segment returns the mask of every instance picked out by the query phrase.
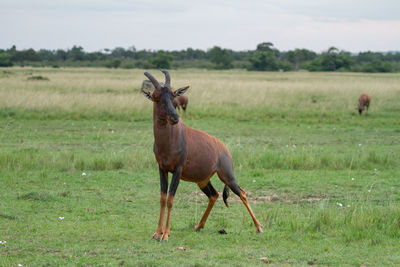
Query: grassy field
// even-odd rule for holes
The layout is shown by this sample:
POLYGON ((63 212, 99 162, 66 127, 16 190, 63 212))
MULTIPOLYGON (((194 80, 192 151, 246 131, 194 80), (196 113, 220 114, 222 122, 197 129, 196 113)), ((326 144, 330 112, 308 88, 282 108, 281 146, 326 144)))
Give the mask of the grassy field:
MULTIPOLYGON (((0 242, 0 266, 115 265, 138 266, 204 266, 305 265, 400 266, 400 74, 310 73, 269 73, 237 71, 176 70, 170 72, 174 88, 190 84, 188 113, 184 120, 188 126, 208 132, 223 141, 231 151, 239 184, 247 191, 252 207, 264 230, 264 235, 256 234, 251 219, 239 198, 232 194, 229 199, 231 205, 228 209, 219 198, 202 232, 193 232, 194 225, 199 222, 208 200, 195 184, 180 182, 173 208, 171 235, 167 243, 154 242, 151 237, 157 226, 159 210, 159 185, 158 168, 152 152, 152 104, 138 92, 144 76, 142 70, 2 68, 0 72, 0 242), (372 95, 369 115, 360 117, 356 109, 358 96, 363 92, 372 95), (222 227, 228 235, 217 234, 222 227), (260 261, 264 257, 269 258, 267 263, 260 261)), ((213 185, 222 192, 223 184, 214 176, 213 185)), ((151 70, 153 74, 163 82, 162 72, 151 70)))

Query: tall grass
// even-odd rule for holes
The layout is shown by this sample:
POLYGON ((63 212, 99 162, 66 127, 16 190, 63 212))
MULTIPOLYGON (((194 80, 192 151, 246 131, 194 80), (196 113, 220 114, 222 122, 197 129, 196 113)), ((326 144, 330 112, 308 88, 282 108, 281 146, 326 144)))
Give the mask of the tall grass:
MULTIPOLYGON (((354 113, 360 93, 369 93, 372 97, 371 107, 377 114, 387 110, 399 110, 395 100, 400 98, 399 90, 397 84, 400 78, 399 74, 347 74, 325 73, 272 73, 239 71, 171 70, 172 80, 172 85, 177 88, 189 84, 191 88, 188 93, 190 100, 190 108, 194 110, 193 114, 234 117, 244 113, 243 110, 253 116, 263 117, 267 116, 285 116, 298 112, 303 113, 307 117, 311 114, 325 114, 334 113, 336 117, 354 113)), ((65 70, 43 69, 13 69, 13 75, 0 76, 2 82, 0 86, 0 106, 1 110, 15 108, 47 113, 52 111, 63 112, 67 115, 73 113, 80 112, 93 117, 100 117, 99 113, 106 112, 118 114, 130 114, 133 118, 135 113, 143 114, 151 112, 151 105, 143 100, 139 91, 143 78, 143 71, 137 70, 89 70, 69 69, 65 70), (48 77, 50 81, 26 81, 25 76, 39 73, 48 77)), ((161 82, 165 79, 158 70, 151 71, 161 82)))

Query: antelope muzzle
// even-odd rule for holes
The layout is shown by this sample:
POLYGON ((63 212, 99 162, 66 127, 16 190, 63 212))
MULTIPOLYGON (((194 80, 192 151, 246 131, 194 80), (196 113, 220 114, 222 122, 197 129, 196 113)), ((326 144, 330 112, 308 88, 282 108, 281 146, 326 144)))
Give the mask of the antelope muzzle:
POLYGON ((170 116, 169 115, 169 120, 172 125, 174 125, 179 122, 179 117, 177 114, 176 116, 174 115, 170 116))

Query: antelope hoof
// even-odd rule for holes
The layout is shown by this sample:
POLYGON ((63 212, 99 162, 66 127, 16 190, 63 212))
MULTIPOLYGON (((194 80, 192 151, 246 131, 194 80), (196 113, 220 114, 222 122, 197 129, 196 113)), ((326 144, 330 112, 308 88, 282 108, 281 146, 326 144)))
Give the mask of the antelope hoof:
POLYGON ((162 233, 157 233, 157 232, 153 234, 152 239, 153 240, 160 241, 160 235, 161 237, 162 233))
POLYGON ((168 242, 168 234, 164 234, 161 239, 160 242, 168 242))
POLYGON ((199 224, 195 226, 195 231, 197 232, 201 230, 203 227, 204 229, 204 226, 199 224))
POLYGON ((263 234, 264 233, 261 228, 259 230, 258 228, 256 232, 259 234, 263 234))

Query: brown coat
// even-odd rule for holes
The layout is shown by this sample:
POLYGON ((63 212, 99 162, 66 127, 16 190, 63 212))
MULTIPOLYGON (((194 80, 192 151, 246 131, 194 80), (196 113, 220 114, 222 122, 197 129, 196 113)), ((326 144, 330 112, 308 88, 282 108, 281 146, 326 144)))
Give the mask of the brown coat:
POLYGON ((362 114, 362 110, 363 111, 365 107, 366 109, 366 114, 368 113, 368 109, 370 104, 370 96, 367 94, 361 94, 359 98, 358 110, 360 115, 362 114))
POLYGON ((181 108, 184 110, 182 111, 186 111, 187 106, 188 102, 188 97, 184 95, 180 95, 180 96, 174 98, 173 103, 174 107, 179 110, 181 108))

